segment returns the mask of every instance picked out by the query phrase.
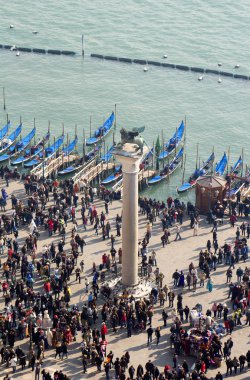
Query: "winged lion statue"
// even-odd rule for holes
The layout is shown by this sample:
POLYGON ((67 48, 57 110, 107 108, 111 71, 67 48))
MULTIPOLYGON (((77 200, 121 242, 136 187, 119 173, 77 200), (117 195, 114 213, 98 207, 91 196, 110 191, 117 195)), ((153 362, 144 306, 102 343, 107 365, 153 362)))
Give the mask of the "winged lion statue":
POLYGON ((138 137, 140 133, 141 133, 145 130, 145 126, 137 128, 136 127, 131 130, 127 130, 124 128, 123 127, 120 131, 121 136, 121 140, 118 146, 122 147, 123 145, 127 143, 131 143, 136 145, 138 146, 137 150, 143 150, 144 140, 142 137, 138 137))

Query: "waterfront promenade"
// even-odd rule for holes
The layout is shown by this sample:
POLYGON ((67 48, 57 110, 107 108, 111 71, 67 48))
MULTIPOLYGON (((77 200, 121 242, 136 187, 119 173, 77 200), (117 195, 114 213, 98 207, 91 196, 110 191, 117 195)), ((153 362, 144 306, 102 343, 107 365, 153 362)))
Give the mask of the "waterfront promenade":
MULTIPOLYGON (((212 239, 211 226, 201 217, 197 236, 193 236, 193 231, 189 226, 190 222, 185 217, 181 232, 182 240, 174 242, 175 234, 175 227, 171 228, 170 244, 163 248, 161 242, 162 231, 161 222, 158 217, 152 228, 152 235, 148 248, 150 252, 155 249, 157 264, 164 276, 163 283, 173 288, 172 274, 176 269, 183 270, 186 276, 191 261, 197 268, 200 249, 206 249, 207 240, 212 239)), ((120 357, 128 350, 130 354, 130 362, 136 369, 139 363, 144 366, 149 359, 162 371, 166 363, 172 366, 173 351, 170 347, 170 327, 173 320, 169 317, 167 327, 163 328, 162 309, 158 302, 154 309, 154 314, 152 324, 153 329, 161 325, 161 339, 157 347, 155 337, 152 344, 147 347, 147 332, 132 333, 131 337, 127 338, 127 328, 118 328, 118 332, 112 332, 111 326, 107 323, 109 331, 106 337, 107 343, 107 352, 112 350, 115 358, 120 357)), ((83 251, 83 256, 79 256, 78 261, 84 260, 84 271, 81 275, 81 284, 75 281, 75 275, 71 276, 69 284, 72 292, 70 304, 77 304, 80 310, 87 301, 87 295, 85 291, 85 276, 92 282, 92 266, 94 261, 98 267, 102 260, 102 255, 109 252, 111 248, 110 238, 103 241, 101 231, 98 237, 89 223, 85 232, 82 223, 79 205, 76 210, 76 218, 78 223, 77 232, 86 241, 83 251)), ((214 287, 211 293, 204 287, 197 286, 197 291, 175 288, 176 295, 182 291, 183 297, 183 306, 188 305, 190 309, 198 303, 202 304, 204 313, 211 308, 214 302, 227 304, 229 309, 229 315, 232 311, 228 293, 228 286, 226 282, 226 271, 228 267, 222 264, 217 266, 217 270, 211 272, 214 287)), ((95 366, 88 366, 88 372, 83 375, 82 370, 80 343, 81 339, 81 332, 78 332, 75 342, 70 343, 68 350, 68 359, 54 358, 55 350, 51 348, 45 351, 45 357, 41 366, 52 373, 57 370, 61 370, 69 375, 72 380, 89 378, 96 379, 105 379, 105 371, 98 373, 95 366)), ((232 357, 247 353, 249 346, 249 326, 244 326, 245 316, 242 320, 243 326, 237 326, 232 335, 234 345, 232 349, 232 357)), ((230 244, 235 240, 236 226, 233 230, 226 217, 224 225, 218 227, 218 241, 220 247, 226 242, 230 244)), ((25 203, 27 199, 22 182, 10 182, 10 186, 6 189, 9 196, 6 209, 7 215, 12 212, 11 208, 10 195, 14 194, 25 203)), ((39 227, 40 236, 38 240, 37 259, 41 256, 45 246, 54 241, 56 245, 61 237, 57 234, 49 237, 48 232, 39 227)), ((11 368, 7 369, 3 364, 1 370, 3 376, 9 372, 12 379, 35 380, 35 375, 28 366, 22 371, 18 365, 16 374, 11 374, 11 368)), ((115 219, 116 215, 121 213, 121 201, 113 201, 109 208, 109 214, 105 214, 111 225, 111 234, 116 235, 115 219)), ((139 214, 139 240, 145 236, 147 221, 145 215, 139 214)), ((29 226, 20 227, 18 240, 20 248, 29 233, 29 226)), ((66 230, 66 244, 64 248, 69 252, 72 226, 70 221, 66 230)), ((99 213, 105 212, 104 201, 96 197, 93 202, 99 213)), ((35 281, 34 290, 42 290, 43 283, 35 270, 35 281)), ((241 263, 234 266, 232 282, 237 282, 236 270, 239 266, 243 268, 248 265, 248 260, 245 264, 241 263)), ((20 346, 27 352, 29 347, 29 338, 22 340, 20 346)), ((195 362, 195 358, 179 357, 178 361, 180 365, 185 358, 191 366, 195 362)), ((237 379, 248 379, 250 372, 237 373, 237 379)), ((121 247, 121 237, 115 236, 115 249, 121 247)), ((208 370, 208 378, 216 375, 217 369, 208 370)), ((103 298, 99 295, 98 300, 99 309, 104 302, 103 298)), ((224 361, 220 370, 224 377, 226 369, 224 361)), ((5 308, 2 294, 0 300, 0 309, 5 308)), ((101 313, 96 324, 99 328, 101 322, 101 313)), ((166 300, 165 306, 169 311, 170 317, 171 313, 166 300)), ((51 200, 46 206, 54 204, 50 195, 51 200)), ((113 371, 111 370, 109 378, 113 378, 113 371)), ((240 219, 235 225, 240 225, 242 221, 240 219)), ((4 187, 5 183, 1 182, 0 187, 4 187)), ((14 346, 19 346, 19 340, 14 346)), ((55 268, 55 264, 52 264, 51 268, 55 268)), ((121 267, 118 263, 118 272, 121 267)), ((2 264, 5 258, 2 256, 2 264)), ((81 195, 79 193, 79 204, 81 195)), ((176 298, 174 306, 176 307, 176 298)))

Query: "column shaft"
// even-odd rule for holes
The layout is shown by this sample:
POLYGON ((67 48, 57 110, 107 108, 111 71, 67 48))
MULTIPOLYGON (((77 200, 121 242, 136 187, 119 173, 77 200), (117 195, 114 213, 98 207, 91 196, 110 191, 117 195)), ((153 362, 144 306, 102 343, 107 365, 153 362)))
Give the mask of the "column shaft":
MULTIPOLYGON (((138 283, 138 171, 128 172, 125 169, 123 172, 123 205, 122 228, 122 284, 128 286, 132 286, 138 283)), ((137 165, 133 165, 134 168, 137 165)))

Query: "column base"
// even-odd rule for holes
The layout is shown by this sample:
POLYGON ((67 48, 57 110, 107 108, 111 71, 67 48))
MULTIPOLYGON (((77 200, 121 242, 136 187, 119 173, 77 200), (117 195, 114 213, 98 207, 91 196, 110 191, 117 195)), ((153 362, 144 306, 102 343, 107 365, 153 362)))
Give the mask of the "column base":
POLYGON ((132 296, 136 299, 138 299, 149 296, 151 292, 151 291, 155 286, 155 282, 147 279, 139 279, 138 284, 127 286, 122 283, 122 277, 118 277, 104 283, 101 289, 101 292, 104 293, 103 290, 108 287, 111 291, 112 296, 117 296, 121 297, 126 291, 128 293, 128 297, 132 296))

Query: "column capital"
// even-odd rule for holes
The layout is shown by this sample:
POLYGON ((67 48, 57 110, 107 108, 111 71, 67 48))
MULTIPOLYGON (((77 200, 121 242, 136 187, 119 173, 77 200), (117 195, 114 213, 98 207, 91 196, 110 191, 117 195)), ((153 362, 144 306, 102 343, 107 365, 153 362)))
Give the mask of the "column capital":
POLYGON ((126 174, 136 174, 139 172, 139 168, 141 160, 141 157, 125 156, 117 154, 113 154, 122 165, 122 172, 126 174))
POLYGON ((114 149, 113 154, 116 158, 122 165, 122 172, 126 174, 137 174, 139 171, 139 167, 142 160, 144 156, 148 151, 148 147, 144 146, 143 148, 143 152, 137 152, 139 151, 135 149, 135 144, 127 143, 122 147, 124 148, 120 149, 114 149))

